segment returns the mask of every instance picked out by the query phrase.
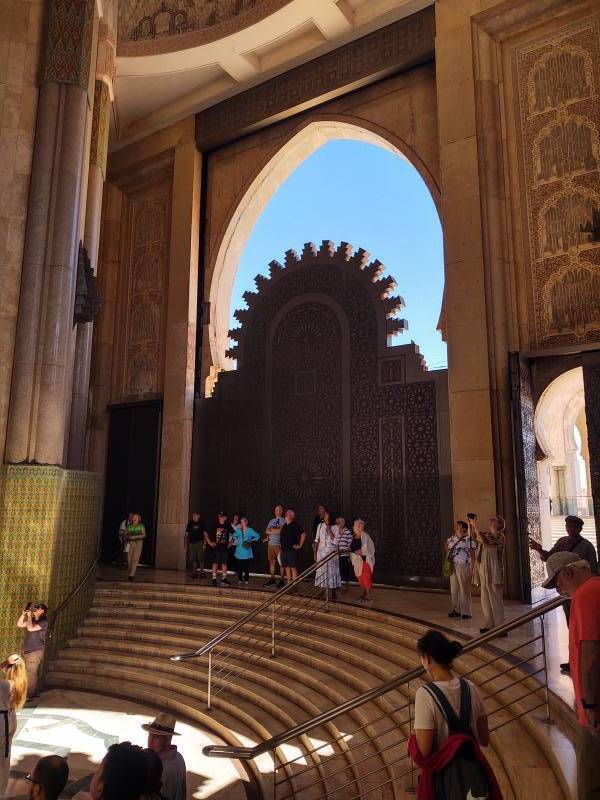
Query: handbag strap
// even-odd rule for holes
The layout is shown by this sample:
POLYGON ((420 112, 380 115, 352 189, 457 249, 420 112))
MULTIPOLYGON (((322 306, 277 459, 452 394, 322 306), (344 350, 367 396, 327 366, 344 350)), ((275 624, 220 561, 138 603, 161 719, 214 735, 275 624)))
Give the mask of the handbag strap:
POLYGON ((446 556, 445 560, 450 560, 455 549, 458 545, 460 541, 463 541, 461 539, 457 539, 457 540, 451 548, 446 552, 446 556))

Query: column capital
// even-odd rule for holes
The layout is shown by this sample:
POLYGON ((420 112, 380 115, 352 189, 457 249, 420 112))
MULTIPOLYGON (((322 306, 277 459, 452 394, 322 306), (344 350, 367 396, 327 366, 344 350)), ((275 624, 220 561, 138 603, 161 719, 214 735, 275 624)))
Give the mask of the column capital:
POLYGON ((48 0, 47 23, 40 83, 51 82, 76 85, 87 92, 89 80, 94 26, 94 18, 96 11, 95 0, 48 0))

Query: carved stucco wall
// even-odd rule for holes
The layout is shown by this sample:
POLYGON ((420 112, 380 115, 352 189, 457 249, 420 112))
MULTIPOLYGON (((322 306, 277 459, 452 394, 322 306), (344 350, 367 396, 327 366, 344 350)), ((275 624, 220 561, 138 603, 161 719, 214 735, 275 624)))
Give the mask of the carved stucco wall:
POLYGON ((119 7, 118 38, 118 55, 123 56, 138 56, 197 46, 232 34, 263 19, 287 4, 290 0, 121 0, 119 7))
POLYGON ((524 257, 530 347, 537 349, 600 341, 600 242, 592 242, 589 234, 580 230, 581 226, 592 221, 593 210, 600 207, 600 16, 596 15, 521 44, 513 50, 514 109, 521 192, 524 257))
POLYGON ((164 289, 166 281, 167 259, 169 244, 170 182, 165 181, 133 195, 129 212, 130 237, 128 251, 126 292, 123 297, 126 307, 126 339, 123 368, 123 400, 157 394, 162 391, 162 382, 164 343, 164 289))
POLYGON ((126 194, 122 236, 121 267, 118 295, 118 327, 123 333, 117 343, 117 355, 111 393, 111 402, 138 400, 159 395, 163 390, 164 356, 165 344, 164 340, 166 305, 165 287, 167 283, 170 234, 171 180, 165 179, 126 194))

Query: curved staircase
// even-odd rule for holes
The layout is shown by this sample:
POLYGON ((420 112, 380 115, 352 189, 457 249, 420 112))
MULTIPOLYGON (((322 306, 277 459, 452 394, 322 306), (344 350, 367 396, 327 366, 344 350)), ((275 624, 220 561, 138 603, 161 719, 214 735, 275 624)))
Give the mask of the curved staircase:
MULTIPOLYGON (((98 583, 92 608, 77 635, 50 661, 46 685, 123 697, 172 712, 216 734, 229 745, 249 747, 266 740, 417 665, 416 640, 430 627, 401 617, 341 603, 331 605, 328 612, 322 602, 297 595, 284 597, 277 605, 276 658, 271 657, 271 612, 229 636, 213 658, 212 708, 207 710, 207 657, 179 662, 170 660, 170 655, 195 650, 244 616, 269 594, 260 591, 206 586, 114 581, 98 583)), ((416 777, 409 769, 402 781, 379 788, 400 752, 398 730, 407 735, 411 727, 409 700, 420 683, 416 681, 339 717, 282 748, 288 782, 281 798, 306 795, 307 782, 315 783, 313 796, 338 800, 354 798, 358 782, 366 798, 402 798, 416 777), (334 742, 340 758, 334 775, 319 763, 324 751, 314 752, 323 742, 334 742)), ((542 792, 545 800, 576 797, 568 788, 572 777, 563 766, 572 760, 568 713, 551 728, 540 721, 540 686, 508 657, 490 663, 490 651, 482 648, 457 660, 460 673, 475 671, 470 679, 481 685, 494 734, 488 754, 506 798, 527 798, 542 792)), ((273 761, 268 754, 246 764, 249 795, 273 798, 273 761)))

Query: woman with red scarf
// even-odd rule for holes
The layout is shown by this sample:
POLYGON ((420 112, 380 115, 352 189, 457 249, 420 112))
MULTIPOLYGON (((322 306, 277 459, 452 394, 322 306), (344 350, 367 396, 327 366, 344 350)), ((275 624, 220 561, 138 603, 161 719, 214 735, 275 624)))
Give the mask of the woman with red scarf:
POLYGON ((491 768, 481 749, 489 744, 489 732, 487 718, 479 692, 471 681, 456 677, 451 670, 452 663, 463 648, 457 641, 450 642, 440 631, 429 631, 417 643, 422 665, 431 683, 418 689, 415 698, 414 732, 408 743, 410 757, 421 770, 417 795, 418 800, 454 800, 459 797, 482 797, 488 800, 502 800, 501 792, 491 768), (471 790, 476 786, 478 790, 476 795, 471 790), (458 783, 462 789, 457 793, 458 783))

